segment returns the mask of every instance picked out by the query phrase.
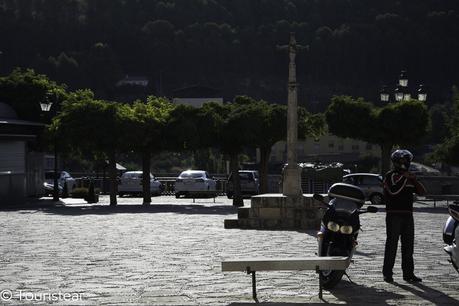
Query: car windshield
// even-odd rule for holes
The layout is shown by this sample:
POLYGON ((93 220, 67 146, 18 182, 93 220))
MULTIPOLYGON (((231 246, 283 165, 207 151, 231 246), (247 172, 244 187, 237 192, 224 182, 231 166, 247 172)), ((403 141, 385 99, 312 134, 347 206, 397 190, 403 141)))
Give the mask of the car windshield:
POLYGON ((203 177, 203 173, 189 172, 185 172, 180 175, 180 178, 199 178, 203 177))

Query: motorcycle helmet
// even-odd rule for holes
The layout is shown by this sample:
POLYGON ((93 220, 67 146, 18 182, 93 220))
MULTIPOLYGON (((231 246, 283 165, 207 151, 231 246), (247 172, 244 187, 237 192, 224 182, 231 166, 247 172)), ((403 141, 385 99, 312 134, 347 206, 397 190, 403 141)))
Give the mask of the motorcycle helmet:
POLYGON ((406 171, 409 169, 412 159, 413 161, 413 156, 411 152, 405 149, 401 149, 394 151, 391 155, 391 160, 395 170, 399 170, 406 171))

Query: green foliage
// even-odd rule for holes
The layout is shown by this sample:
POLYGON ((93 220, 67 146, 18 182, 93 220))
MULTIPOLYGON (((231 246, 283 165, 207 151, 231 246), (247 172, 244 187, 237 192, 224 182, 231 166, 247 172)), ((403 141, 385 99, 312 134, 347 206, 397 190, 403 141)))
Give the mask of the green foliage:
POLYGON ((446 140, 449 135, 449 126, 448 128, 449 120, 449 109, 447 105, 441 104, 436 104, 429 109, 429 112, 431 120, 431 127, 429 131, 429 136, 428 143, 438 144, 446 140))
POLYGON ((345 138, 353 138, 380 145, 382 152, 382 173, 385 173, 389 168, 389 156, 394 145, 406 146, 420 143, 425 136, 429 123, 429 114, 424 103, 415 100, 392 103, 380 108, 375 107, 371 104, 360 99, 355 99, 345 96, 334 97, 325 114, 329 130, 334 135, 345 138))
POLYGON ((334 96, 325 114, 325 116, 329 131, 336 136, 344 138, 350 137, 367 141, 373 134, 371 130, 374 125, 372 120, 373 114, 373 107, 370 103, 366 102, 361 99, 356 100, 348 96, 334 96))
POLYGON ((378 108, 360 98, 356 99, 346 96, 340 96, 334 97, 325 114, 329 130, 334 135, 345 138, 353 138, 380 145, 386 143, 403 146, 415 144, 419 143, 426 132, 429 122, 429 116, 425 103, 414 100, 387 104, 385 107, 378 108))
POLYGON ((458 81, 459 26, 459 6, 457 1, 434 1, 430 0, 408 1, 363 1, 359 0, 337 1, 287 0, 262 1, 226 0, 200 1, 196 0, 136 1, 43 0, 39 1, 3 0, 0 4, 0 36, 5 43, 1 48, 0 69, 4 72, 18 66, 33 67, 67 83, 72 88, 91 88, 101 97, 111 97, 111 90, 120 74, 135 73, 150 77, 152 84, 158 82, 158 72, 162 70, 170 90, 198 81, 222 88, 231 95, 242 92, 260 98, 279 101, 285 97, 284 83, 286 78, 281 75, 285 63, 274 47, 287 41, 289 32, 296 32, 298 41, 311 46, 306 58, 298 57, 298 80, 307 80, 307 92, 325 105, 333 94, 354 93, 359 96, 370 97, 377 92, 377 84, 382 80, 389 82, 402 67, 416 72, 417 77, 425 76, 425 82, 439 89, 440 96, 449 90, 448 85, 458 81))
MULTIPOLYGON (((57 84, 53 81, 49 80, 47 76, 41 74, 37 74, 33 69, 23 69, 17 68, 10 74, 4 77, 0 77, 0 101, 7 103, 16 111, 20 119, 40 121, 42 113, 40 106, 40 102, 47 100, 53 103, 51 112, 53 113, 60 108, 60 104, 66 97, 66 86, 57 84)), ((42 114, 50 117, 50 114, 42 114)))
POLYGON ((394 103, 392 103, 382 108, 376 110, 374 119, 375 123, 371 132, 374 136, 369 138, 368 142, 377 143, 391 143, 395 145, 408 146, 420 143, 425 135, 429 124, 429 114, 424 103, 416 100, 394 103))
POLYGON ((165 138, 167 142, 165 146, 166 149, 172 151, 182 151, 193 150, 199 147, 199 138, 200 132, 196 124, 196 120, 198 109, 188 105, 179 105, 171 111, 170 120, 167 122, 165 132, 165 138))
POLYGON ((130 133, 130 142, 135 149, 142 150, 159 151, 164 147, 167 140, 164 136, 166 132, 165 129, 167 124, 170 119, 171 113, 175 106, 166 99, 153 96, 149 96, 146 103, 139 100, 135 101, 128 111, 130 114, 128 117, 130 121, 128 124, 130 133))
POLYGON ((80 90, 69 95, 68 100, 64 101, 61 113, 54 120, 50 130, 55 133, 59 140, 61 148, 69 150, 73 150, 83 155, 94 154, 105 154, 119 152, 128 146, 127 140, 131 137, 125 131, 132 113, 128 106, 114 102, 109 102, 101 100, 95 100, 92 92, 88 90, 80 90))
POLYGON ((453 88, 452 105, 449 117, 448 128, 448 136, 436 149, 431 158, 433 160, 437 160, 445 162, 451 165, 459 165, 459 92, 458 88, 454 86, 453 88))

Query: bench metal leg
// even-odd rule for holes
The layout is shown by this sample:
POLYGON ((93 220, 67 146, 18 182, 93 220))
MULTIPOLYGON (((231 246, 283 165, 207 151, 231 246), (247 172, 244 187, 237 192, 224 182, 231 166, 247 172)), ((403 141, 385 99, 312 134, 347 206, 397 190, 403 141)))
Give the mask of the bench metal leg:
POLYGON ((322 287, 323 283, 322 274, 320 273, 321 271, 319 270, 319 266, 316 266, 316 272, 318 273, 319 277, 319 299, 321 299, 322 301, 323 295, 323 289, 322 287))
POLYGON ((254 300, 257 301, 256 284, 256 271, 251 271, 250 267, 248 267, 246 268, 247 274, 252 274, 252 295, 254 300))

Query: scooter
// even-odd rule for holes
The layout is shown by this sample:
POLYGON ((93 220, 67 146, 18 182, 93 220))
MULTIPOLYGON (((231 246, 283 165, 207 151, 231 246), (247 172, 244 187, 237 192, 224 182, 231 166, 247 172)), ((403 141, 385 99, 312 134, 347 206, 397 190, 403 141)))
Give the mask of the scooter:
POLYGON ((447 221, 444 227, 443 232, 443 240, 447 245, 444 249, 446 253, 448 253, 450 257, 450 261, 455 269, 459 274, 459 248, 457 244, 459 235, 459 205, 449 205, 448 209, 450 216, 447 221))
MULTIPOLYGON (((353 185, 342 183, 336 183, 329 188, 328 195, 330 201, 327 203, 322 195, 316 194, 312 195, 314 199, 322 203, 327 210, 322 219, 321 228, 317 235, 318 243, 318 256, 341 256, 348 257, 351 263, 357 244, 357 238, 360 227, 360 214, 369 212, 374 213, 378 211, 378 207, 369 206, 365 209, 361 209, 365 202, 365 196, 362 190, 358 187, 353 185)), ((336 286, 340 281, 344 275, 347 275, 345 270, 330 270, 319 272, 322 279, 322 284, 325 289, 330 289, 336 286)))

